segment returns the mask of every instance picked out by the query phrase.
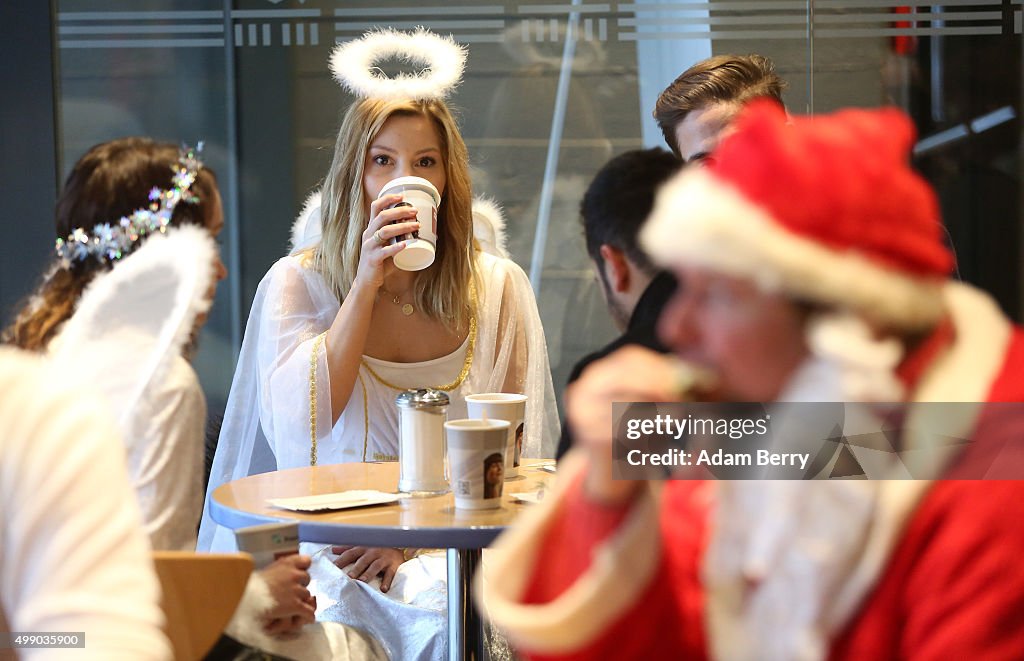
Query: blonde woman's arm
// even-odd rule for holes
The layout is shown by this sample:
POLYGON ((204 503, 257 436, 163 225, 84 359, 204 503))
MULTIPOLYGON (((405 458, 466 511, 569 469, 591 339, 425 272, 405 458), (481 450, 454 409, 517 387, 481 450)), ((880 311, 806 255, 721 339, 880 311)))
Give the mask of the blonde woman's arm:
POLYGON ((396 268, 391 258, 406 247, 404 241, 387 246, 388 239, 419 229, 419 222, 402 222, 415 217, 415 207, 386 208, 401 200, 401 195, 388 195, 374 201, 370 208, 371 219, 362 235, 362 245, 356 277, 326 335, 325 342, 330 384, 332 423, 336 423, 352 394, 369 330, 374 301, 387 273, 396 268))

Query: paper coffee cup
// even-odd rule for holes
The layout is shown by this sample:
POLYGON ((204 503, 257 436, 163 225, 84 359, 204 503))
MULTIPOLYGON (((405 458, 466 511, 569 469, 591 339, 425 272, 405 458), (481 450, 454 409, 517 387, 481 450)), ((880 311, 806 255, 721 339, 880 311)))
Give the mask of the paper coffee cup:
POLYGON ((391 242, 407 240, 411 241, 403 250, 394 256, 394 263, 398 268, 408 271, 422 270, 433 263, 436 251, 437 231, 437 209, 441 201, 440 193, 428 180, 418 177, 408 176, 395 179, 385 184, 378 195, 378 199, 386 195, 399 194, 403 195, 403 201, 393 206, 410 205, 417 209, 417 220, 420 224, 420 229, 414 233, 396 236, 391 242))
POLYGON ((506 479, 518 476, 521 459, 526 400, 526 395, 514 393, 485 393, 466 396, 468 417, 475 419, 495 419, 508 421, 510 425, 506 442, 505 475, 506 479))
POLYGON ((256 569, 262 569, 281 557, 297 553, 299 549, 298 523, 270 523, 260 525, 236 529, 235 533, 238 550, 251 554, 256 569))
POLYGON ((500 508, 503 488, 505 451, 509 422, 501 420, 462 419, 445 422, 452 490, 454 494, 456 508, 474 510, 500 508))

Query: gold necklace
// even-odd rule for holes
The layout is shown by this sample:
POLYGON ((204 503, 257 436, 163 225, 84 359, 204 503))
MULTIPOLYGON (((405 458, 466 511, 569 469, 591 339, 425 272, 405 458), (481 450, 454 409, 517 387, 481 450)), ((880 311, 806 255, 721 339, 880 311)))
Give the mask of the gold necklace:
POLYGON ((414 306, 410 303, 401 304, 401 294, 396 294, 386 289, 382 285, 379 290, 381 292, 388 296, 395 305, 400 305, 402 314, 406 316, 409 316, 413 314, 415 310, 414 306))
MULTIPOLYGON (((455 380, 447 384, 425 387, 436 390, 451 391, 459 387, 467 377, 472 365, 477 334, 477 319, 476 315, 477 301, 475 286, 471 282, 470 289, 470 300, 472 312, 469 324, 468 343, 466 355, 463 366, 455 380)), ((389 388, 400 391, 406 390, 407 388, 394 384, 384 379, 369 365, 365 359, 361 359, 361 363, 375 380, 389 388)))
MULTIPOLYGON (((467 351, 463 366, 455 380, 447 384, 432 386, 425 386, 426 388, 445 391, 452 391, 460 386, 468 375, 473 362, 474 350, 477 333, 477 322, 475 313, 470 319, 467 351)), ((382 384, 389 388, 400 391, 406 390, 408 388, 391 383, 382 377, 363 359, 362 364, 373 378, 382 384)))
MULTIPOLYGON (((327 333, 326 331, 318 336, 313 343, 310 358, 309 382, 311 447, 310 452, 310 466, 316 466, 318 460, 317 451, 318 447, 317 436, 317 361, 319 349, 323 344, 327 333)), ((476 317, 477 303, 476 289, 471 280, 470 285, 471 317, 466 358, 458 376, 452 383, 435 387, 434 389, 448 391, 458 388, 468 375, 473 362, 474 350, 477 333, 477 321, 476 317)), ((357 373, 363 399, 364 429, 364 438, 362 459, 365 463, 368 446, 369 418, 367 390, 361 374, 357 373)), ((360 362, 374 378, 387 387, 399 391, 407 389, 386 381, 372 369, 363 358, 360 362)))

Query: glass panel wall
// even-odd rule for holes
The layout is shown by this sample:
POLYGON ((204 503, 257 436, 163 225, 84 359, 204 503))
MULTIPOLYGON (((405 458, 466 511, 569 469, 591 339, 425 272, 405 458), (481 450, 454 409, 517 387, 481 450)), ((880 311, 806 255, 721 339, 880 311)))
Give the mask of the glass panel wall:
POLYGON ((592 175, 607 159, 626 150, 663 144, 649 115, 658 93, 691 63, 713 54, 759 52, 772 58, 788 84, 785 100, 791 112, 826 111, 845 106, 899 105, 912 114, 919 129, 918 166, 938 187, 962 277, 995 292, 1008 312, 1020 318, 1020 221, 1021 1, 951 0, 939 6, 911 0, 729 0, 619 3, 453 2, 424 6, 408 0, 384 3, 318 0, 152 1, 59 0, 55 17, 60 67, 61 138, 64 172, 90 144, 119 135, 144 134, 175 141, 205 139, 207 160, 219 173, 228 219, 224 253, 231 274, 219 293, 197 363, 214 412, 223 406, 241 333, 255 288, 268 267, 286 252, 291 221, 326 172, 341 114, 352 100, 329 76, 326 59, 332 46, 376 26, 407 28, 422 25, 453 36, 470 49, 465 78, 453 97, 470 151, 475 193, 490 196, 506 209, 511 257, 529 273, 538 291, 556 388, 560 390, 574 362, 615 335, 584 249, 578 217, 578 203, 592 175))
POLYGON ((224 409, 241 334, 240 301, 237 277, 239 220, 234 185, 234 74, 230 65, 232 50, 227 49, 223 7, 205 0, 186 0, 138 2, 131 0, 116 1, 60 0, 54 31, 58 48, 59 78, 58 112, 60 124, 61 168, 64 177, 82 154, 97 143, 123 136, 142 135, 177 143, 204 142, 203 161, 217 173, 228 225, 222 235, 222 253, 232 277, 220 285, 194 361, 213 411, 224 409))

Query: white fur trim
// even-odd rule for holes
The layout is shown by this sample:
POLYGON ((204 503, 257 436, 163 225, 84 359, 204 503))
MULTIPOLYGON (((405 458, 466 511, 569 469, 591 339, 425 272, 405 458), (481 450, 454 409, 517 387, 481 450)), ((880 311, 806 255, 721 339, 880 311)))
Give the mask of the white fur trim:
POLYGON ((894 372, 903 356, 903 345, 894 337, 876 338, 872 329, 862 318, 847 311, 833 311, 813 316, 808 322, 806 330, 807 343, 811 353, 834 366, 841 397, 838 401, 859 402, 899 402, 905 399, 904 387, 894 372))
POLYGON ((335 622, 318 622, 306 625, 293 635, 278 637, 271 636, 263 630, 265 615, 275 604, 268 585, 258 571, 251 574, 244 593, 232 618, 225 629, 225 633, 239 641, 267 652, 290 659, 317 660, 387 661, 387 656, 377 640, 359 629, 335 622))
POLYGON ((826 620, 829 632, 833 635, 842 630, 863 602, 887 565, 892 553, 915 509, 932 485, 931 480, 918 479, 914 480, 882 480, 877 490, 877 502, 869 534, 854 568, 836 589, 831 598, 826 620))
POLYGON ((419 100, 444 98, 460 83, 465 64, 466 50, 464 46, 457 44, 451 36, 443 37, 421 27, 410 33, 387 29, 370 31, 359 39, 337 46, 330 56, 330 68, 336 80, 352 93, 360 97, 390 100, 410 99, 419 100), (380 60, 390 57, 399 58, 406 62, 425 66, 430 72, 410 75, 403 73, 394 78, 385 77, 374 65, 380 60))
POLYGON ((550 526, 568 485, 575 483, 588 464, 579 452, 572 452, 559 464, 559 479, 551 496, 544 504, 526 512, 499 540, 475 585, 475 592, 481 595, 491 618, 517 646, 532 653, 545 655, 570 653, 592 642, 631 607, 645 592, 661 558, 660 530, 658 513, 660 500, 655 492, 655 485, 648 483, 620 527, 606 543, 594 549, 590 567, 573 585, 553 601, 543 604, 523 604, 520 600, 534 569, 544 559, 538 557, 538 541, 550 526), (625 565, 630 568, 630 580, 623 580, 622 569, 625 565))
POLYGON ((988 294, 974 288, 955 282, 950 282, 943 289, 943 294, 955 331, 954 344, 935 360, 923 376, 914 393, 914 401, 929 402, 985 402, 995 379, 1003 368, 1006 354, 1012 337, 1012 325, 988 294))
POLYGON ((322 229, 320 218, 321 198, 321 191, 317 190, 310 194, 306 200, 301 211, 292 225, 291 232, 290 255, 314 245, 320 240, 322 229))
POLYGON ((915 477, 940 474, 954 457, 957 447, 936 440, 951 437, 969 438, 995 380, 1003 368, 1007 350, 1012 338, 1012 326, 992 299, 985 293, 960 283, 949 283, 943 291, 955 333, 952 344, 935 357, 921 378, 911 397, 914 402, 962 403, 957 405, 910 406, 905 426, 904 446, 910 450, 928 450, 924 452, 904 452, 903 462, 915 477))
POLYGON ((472 211, 474 237, 484 251, 508 259, 509 255, 507 250, 506 221, 502 208, 493 200, 485 197, 478 197, 473 200, 472 211))
POLYGON ((853 309, 873 320, 898 329, 914 330, 928 328, 944 315, 941 293, 942 281, 917 278, 879 264, 855 252, 840 252, 799 236, 779 226, 764 209, 746 199, 740 192, 701 169, 688 169, 671 180, 658 194, 655 208, 640 234, 642 246, 656 262, 668 266, 685 264, 713 268, 734 276, 751 278, 767 291, 780 291, 853 309))

